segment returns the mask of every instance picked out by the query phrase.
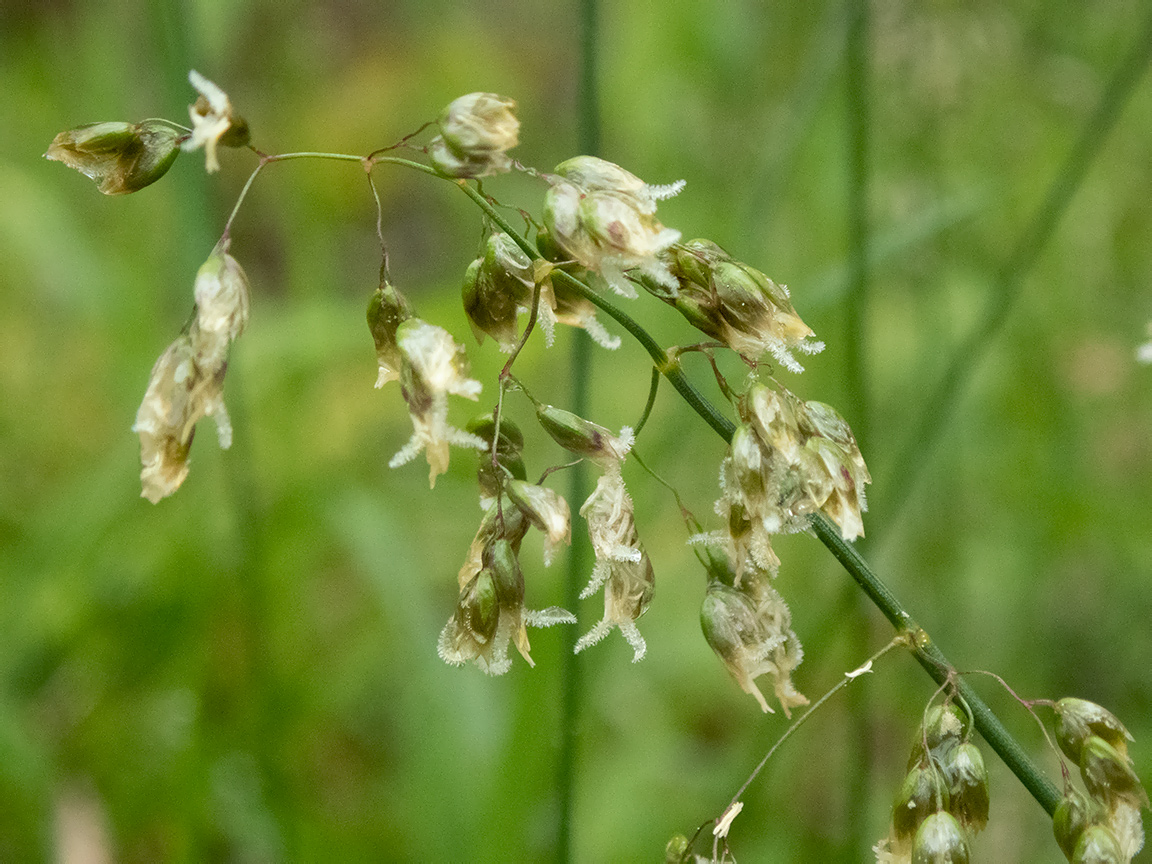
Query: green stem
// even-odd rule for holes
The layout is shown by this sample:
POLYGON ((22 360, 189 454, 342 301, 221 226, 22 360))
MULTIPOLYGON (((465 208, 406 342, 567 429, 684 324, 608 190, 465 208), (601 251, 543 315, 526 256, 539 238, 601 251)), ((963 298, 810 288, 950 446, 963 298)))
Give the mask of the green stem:
POLYGON ((868 57, 868 3, 860 0, 848 0, 850 19, 846 49, 848 152, 849 171, 847 180, 848 202, 849 289, 845 304, 846 320, 844 353, 847 384, 847 403, 855 415, 852 425, 858 444, 866 450, 868 412, 865 360, 866 313, 868 298, 868 266, 867 257, 868 235, 867 205, 868 201, 868 112, 867 89, 868 57))
MULTIPOLYGON (((577 737, 581 707, 583 664, 577 661, 575 646, 578 637, 574 628, 564 628, 562 634, 560 745, 557 790, 560 808, 556 855, 559 864, 567 864, 575 859, 573 833, 575 804, 577 737)), ((600 129, 599 94, 597 70, 598 0, 579 0, 580 27, 579 117, 578 150, 595 156, 599 151, 600 129)), ((583 331, 577 331, 572 342, 569 363, 573 409, 579 416, 587 416, 590 404, 591 339, 583 331)), ((578 607, 582 581, 589 569, 591 554, 590 540, 585 534, 573 538, 564 585, 565 608, 574 610, 578 607)), ((590 482, 587 465, 581 461, 570 474, 569 498, 575 505, 586 499, 590 482)))
POLYGON ((649 417, 654 406, 658 390, 660 378, 660 370, 654 366, 652 370, 649 394, 640 418, 633 428, 634 434, 638 438, 649 417))
MULTIPOLYGON (((844 370, 846 385, 846 404, 858 445, 866 452, 871 415, 866 356, 869 295, 867 250, 869 239, 868 208, 869 175, 868 160, 869 119, 868 86, 869 60, 869 0, 846 0, 845 13, 849 22, 845 44, 846 116, 849 289, 845 304, 844 370)), ((876 756, 874 720, 867 703, 868 688, 855 688, 848 696, 846 711, 860 745, 851 749, 851 755, 846 764, 846 799, 851 812, 863 812, 867 803, 869 778, 876 756)), ((861 656, 872 641, 871 620, 864 610, 864 597, 854 595, 859 614, 853 615, 843 634, 854 656, 861 656)), ((853 820, 841 852, 843 860, 856 860, 860 849, 867 847, 864 820, 853 820)), ((844 591, 853 592, 852 586, 845 582, 844 591)))
POLYGON ((952 683, 971 708, 975 726, 988 743, 1043 808, 1052 816, 1061 797, 1060 791, 1039 769, 987 705, 964 679, 957 676, 955 669, 925 631, 919 627, 888 587, 880 579, 852 545, 843 539, 838 528, 820 512, 811 519, 811 529, 862 588, 873 603, 898 631, 908 631, 914 638, 913 653, 918 662, 938 684, 952 683))
POLYGON ((229 237, 232 225, 239 211, 241 206, 256 178, 262 170, 266 163, 263 159, 253 171, 248 178, 239 195, 227 220, 221 237, 225 239, 229 237))
MULTIPOLYGON (((313 151, 301 151, 282 154, 278 154, 266 156, 261 156, 262 162, 270 163, 301 159, 321 159, 341 161, 352 161, 361 163, 365 162, 365 157, 349 154, 313 151)), ((386 161, 383 159, 378 159, 374 161, 386 161)), ((411 162, 414 166, 420 163, 411 162)))

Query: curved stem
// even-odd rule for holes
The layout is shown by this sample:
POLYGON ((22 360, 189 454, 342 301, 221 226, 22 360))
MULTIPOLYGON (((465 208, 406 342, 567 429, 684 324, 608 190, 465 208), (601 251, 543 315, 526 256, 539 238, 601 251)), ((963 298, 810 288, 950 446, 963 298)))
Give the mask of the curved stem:
POLYGON ((256 178, 267 164, 278 162, 307 158, 363 162, 364 158, 347 154, 306 151, 271 155, 265 154, 254 148, 250 148, 259 156, 260 161, 249 177, 241 191, 226 222, 222 236, 225 240, 229 236, 232 225, 240 208, 256 178))
POLYGON ((262 160, 253 171, 246 182, 239 195, 227 220, 223 231, 222 238, 228 238, 234 220, 253 183, 266 164, 266 160, 262 160))
POLYGON ((660 378, 660 370, 654 366, 652 371, 649 394, 644 408, 640 418, 633 428, 635 437, 638 437, 649 417, 653 408, 658 390, 660 378))
POLYGON ((312 151, 302 151, 283 154, 267 155, 261 154, 261 161, 267 163, 309 158, 314 159, 325 159, 330 160, 364 162, 364 157, 348 154, 312 151))
POLYGON ((389 259, 387 246, 383 231, 383 211, 381 199, 371 173, 370 167, 366 167, 365 173, 374 201, 376 209, 376 233, 380 244, 382 257, 380 271, 380 277, 381 285, 388 281, 389 275, 389 259))

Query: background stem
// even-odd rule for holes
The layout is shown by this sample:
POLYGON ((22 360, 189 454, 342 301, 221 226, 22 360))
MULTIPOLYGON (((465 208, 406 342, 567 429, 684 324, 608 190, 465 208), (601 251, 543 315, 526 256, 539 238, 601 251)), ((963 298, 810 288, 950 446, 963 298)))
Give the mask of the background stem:
MULTIPOLYGON (((869 128, 870 3, 866 0, 846 0, 845 14, 848 23, 845 42, 846 174, 848 268, 849 272, 844 335, 845 415, 849 418, 860 449, 867 453, 871 418, 866 351, 869 298, 868 270, 869 128)), ((851 739, 844 764, 847 813, 855 814, 868 813, 869 781, 876 758, 875 733, 869 688, 857 687, 848 692, 845 707, 851 739)), ((843 589, 853 595, 844 597, 853 614, 843 633, 849 657, 865 656, 873 639, 872 620, 866 612, 867 600, 846 583, 843 589)), ((867 848, 867 819, 849 818, 839 852, 842 860, 857 861, 860 849, 867 848)))
POLYGON ((866 450, 869 411, 865 363, 865 321, 868 299, 868 266, 867 257, 868 235, 868 126, 869 120, 867 88, 868 58, 868 3, 860 0, 848 0, 849 26, 847 32, 845 73, 846 89, 847 185, 849 284, 845 305, 846 312, 844 355, 847 415, 852 418, 853 432, 862 450, 866 450))
POLYGON ((884 522, 891 527, 899 519, 915 488, 916 483, 944 432, 951 427, 951 419, 966 388, 992 343, 1001 330, 1021 291, 1023 283, 1050 239, 1119 116, 1124 105, 1152 59, 1152 19, 1150 15, 1128 54, 1118 67, 1075 146, 1051 184, 1042 203, 1020 237, 999 275, 981 318, 953 353, 953 357, 939 384, 929 397, 923 401, 917 430, 903 450, 884 487, 888 498, 884 508, 884 522))
MULTIPOLYGON (((562 864, 574 860, 573 827, 574 822, 576 761, 582 692, 582 666, 577 660, 574 647, 579 634, 574 628, 561 628, 561 692, 560 747, 557 783, 559 818, 556 858, 562 864)), ((597 72, 598 0, 580 0, 580 58, 578 100, 578 152, 596 156, 600 148, 600 116, 597 72)), ((583 417, 589 413, 589 389, 591 358, 591 340, 583 330, 577 329, 574 334, 569 361, 572 411, 583 417)), ((590 542, 585 534, 576 532, 572 539, 564 588, 564 608, 574 610, 578 608, 582 581, 590 566, 590 542)), ((574 508, 587 498, 589 482, 587 464, 581 461, 570 471, 569 500, 574 508)))

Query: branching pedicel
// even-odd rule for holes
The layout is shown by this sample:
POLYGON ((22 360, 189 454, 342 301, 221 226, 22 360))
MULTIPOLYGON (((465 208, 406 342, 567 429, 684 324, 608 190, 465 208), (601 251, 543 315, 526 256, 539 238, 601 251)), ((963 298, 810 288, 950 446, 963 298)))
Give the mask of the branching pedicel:
MULTIPOLYGON (((604 588, 604 618, 575 644, 578 653, 618 628, 640 661, 648 647, 636 624, 653 600, 655 577, 638 529, 622 469, 635 441, 629 426, 616 433, 528 394, 511 373, 519 351, 536 328, 550 345, 556 324, 579 327, 608 350, 621 344, 595 316, 598 307, 637 338, 681 395, 731 445, 720 467, 719 529, 706 531, 686 512, 708 581, 700 619, 705 637, 740 686, 771 712, 755 679, 768 675, 784 714, 808 702, 790 680, 803 655, 786 603, 772 584, 780 563, 770 541, 777 534, 813 529, 901 628, 921 635, 896 638, 953 678, 928 639, 845 543, 862 535, 868 470, 847 422, 829 405, 800 399, 759 365, 765 353, 793 374, 803 371, 795 355, 824 349, 797 313, 787 289, 706 239, 681 242, 681 234, 656 219, 657 203, 682 191, 685 182, 653 186, 613 163, 585 155, 566 160, 549 173, 524 168, 507 155, 518 144, 519 124, 511 98, 476 92, 453 101, 435 123, 365 157, 334 153, 266 154, 249 145, 249 129, 223 90, 193 70, 188 77, 200 96, 190 109, 191 129, 166 120, 90 124, 57 135, 46 155, 86 174, 107 195, 131 193, 161 179, 180 152, 204 148, 207 172, 219 170, 218 147, 249 147, 260 160, 237 202, 219 242, 195 278, 193 316, 157 362, 133 427, 141 439, 142 494, 154 503, 174 493, 186 478, 195 424, 206 415, 215 419, 221 448, 231 446, 231 428, 222 397, 228 350, 248 322, 248 279, 229 251, 231 223, 255 178, 268 164, 304 157, 359 162, 380 205, 370 174, 378 163, 398 165, 455 183, 483 210, 487 235, 481 254, 467 269, 461 295, 477 341, 490 336, 509 357, 497 383, 496 407, 462 429, 449 424, 450 395, 478 401, 483 384, 470 377, 465 350, 448 331, 422 319, 387 277, 386 260, 366 314, 378 358, 377 388, 397 380, 414 426, 413 436, 389 462, 395 468, 425 453, 431 486, 447 470, 452 446, 480 451, 479 492, 485 513, 458 577, 458 605, 439 637, 438 654, 451 665, 472 662, 491 675, 510 669, 510 644, 532 665, 526 627, 576 622, 566 609, 529 610, 518 552, 529 529, 544 532, 544 566, 571 536, 570 506, 557 492, 527 479, 523 437, 505 411, 505 395, 518 390, 531 402, 538 423, 564 450, 601 468, 598 484, 581 508, 596 561, 584 597, 604 588), (638 287, 679 311, 688 323, 714 341, 693 348, 736 352, 752 371, 746 389, 739 391, 717 373, 722 392, 734 402, 735 422, 702 398, 666 351, 604 294, 637 300, 638 287), (548 184, 533 240, 513 230, 474 181, 516 168, 548 184), (426 156, 427 162, 389 155, 399 148, 426 156), (437 126, 426 146, 412 143, 421 130, 437 126)), ((876 846, 878 861, 968 861, 967 836, 987 820, 987 785, 981 756, 968 741, 972 718, 953 705, 954 683, 947 703, 930 710, 886 840, 876 846)), ((1149 802, 1127 756, 1124 729, 1105 709, 1075 699, 1059 702, 1061 748, 1082 767, 1088 798, 1067 787, 1054 824, 1061 847, 1072 862, 1130 860, 1142 843, 1139 810, 1149 802)), ((723 840, 742 805, 734 800, 712 833, 723 840)), ((688 860, 691 842, 672 841, 669 860, 688 860)), ((1004 758, 1022 778, 1036 769, 1004 758)))

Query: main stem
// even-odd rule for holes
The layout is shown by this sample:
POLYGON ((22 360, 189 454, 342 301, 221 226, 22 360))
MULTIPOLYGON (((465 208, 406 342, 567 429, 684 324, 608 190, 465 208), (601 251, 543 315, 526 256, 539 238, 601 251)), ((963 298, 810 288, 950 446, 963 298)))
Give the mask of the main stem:
POLYGON ((811 520, 811 529, 862 588, 873 603, 897 630, 909 632, 914 640, 913 654, 919 663, 938 684, 950 683, 955 686, 972 711, 975 726, 992 748, 1046 811, 1052 816, 1061 797, 1059 790, 1038 768, 996 716, 963 677, 957 675, 956 670, 926 632, 918 625, 891 591, 850 543, 844 540, 838 528, 822 513, 817 513, 811 520))

